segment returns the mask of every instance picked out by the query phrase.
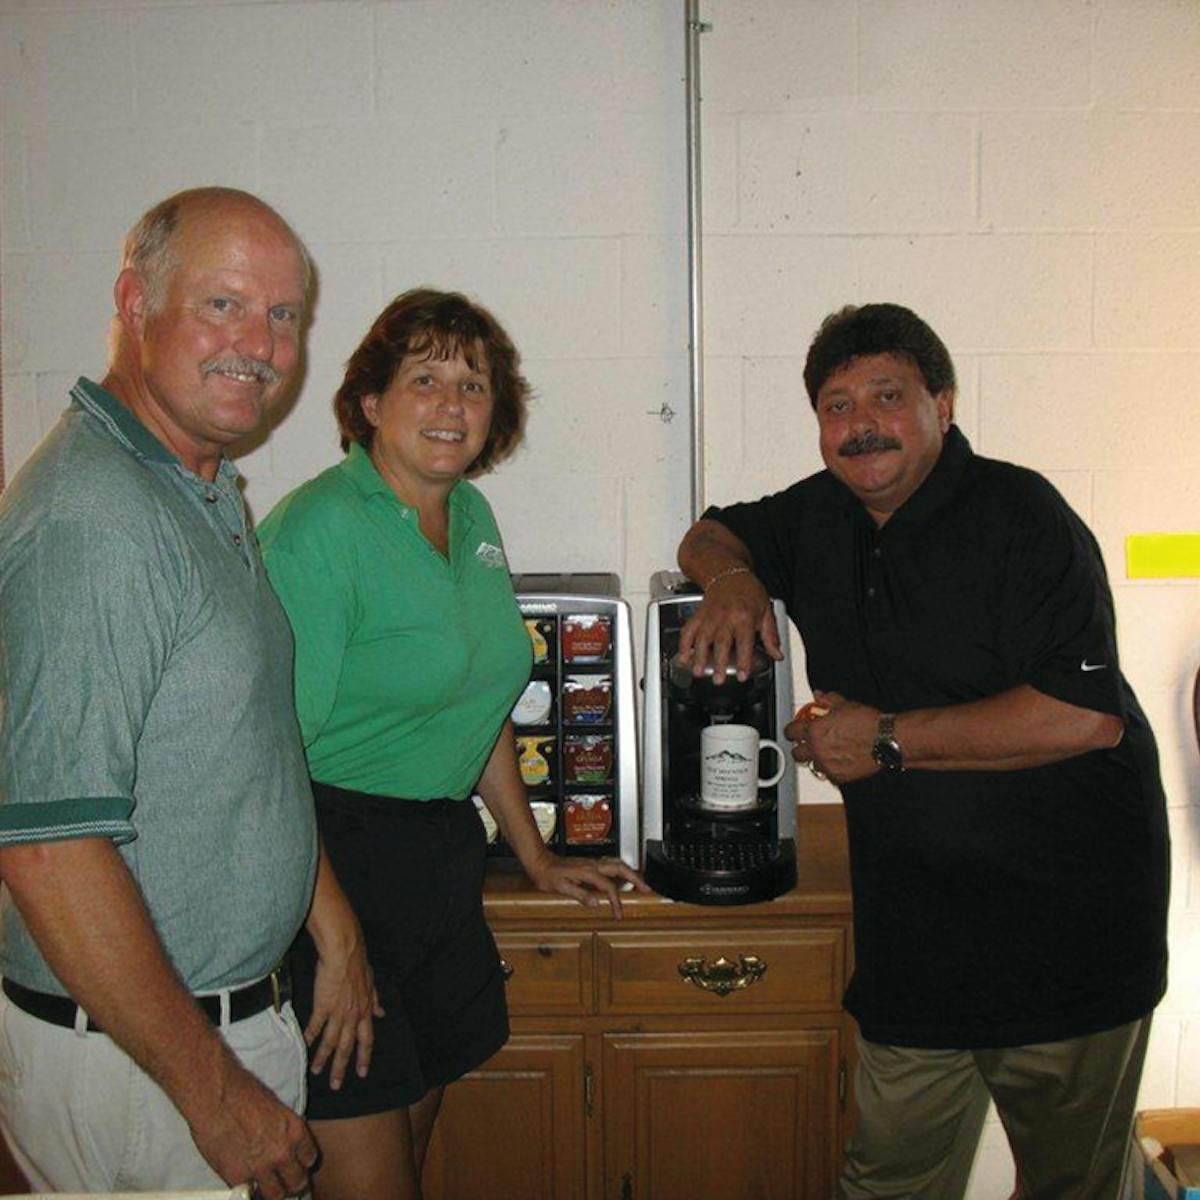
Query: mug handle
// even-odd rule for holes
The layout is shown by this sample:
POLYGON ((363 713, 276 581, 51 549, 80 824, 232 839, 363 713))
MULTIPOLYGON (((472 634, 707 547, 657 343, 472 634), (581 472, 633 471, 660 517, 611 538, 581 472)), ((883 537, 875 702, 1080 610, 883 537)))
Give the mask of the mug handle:
POLYGON ((768 778, 758 780, 759 788, 772 786, 779 782, 787 770, 788 762, 788 757, 778 743, 770 739, 760 738, 759 744, 760 750, 765 747, 774 751, 778 756, 780 761, 778 770, 768 778))

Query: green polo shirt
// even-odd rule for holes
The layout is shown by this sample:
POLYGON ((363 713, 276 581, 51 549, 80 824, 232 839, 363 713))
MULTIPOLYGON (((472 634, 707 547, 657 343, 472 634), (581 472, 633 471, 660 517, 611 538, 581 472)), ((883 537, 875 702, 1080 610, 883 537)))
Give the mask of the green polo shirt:
POLYGON ((377 795, 417 799, 469 796, 487 762, 499 730, 528 679, 532 648, 514 597, 496 522, 484 496, 471 484, 461 480, 450 493, 449 557, 442 556, 420 532, 417 511, 399 501, 362 448, 354 444, 347 458, 284 498, 258 529, 267 570, 292 623, 296 646, 296 704, 312 777, 320 782, 377 795))
MULTIPOLYGON (((315 821, 292 699, 290 629, 265 577, 230 462, 211 483, 189 471, 108 392, 83 379, 72 389, 70 406, 0 498, 0 845, 91 837, 112 838, 137 881, 165 949, 191 991, 205 992, 260 978, 277 963, 306 915, 316 863, 315 821)), ((5 975, 37 989, 62 992, 6 893, 0 967, 5 975)))

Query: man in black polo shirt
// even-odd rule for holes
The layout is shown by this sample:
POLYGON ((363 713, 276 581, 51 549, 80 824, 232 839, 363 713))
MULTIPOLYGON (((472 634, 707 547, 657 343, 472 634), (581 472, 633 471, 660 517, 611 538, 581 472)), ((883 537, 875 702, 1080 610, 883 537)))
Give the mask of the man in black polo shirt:
POLYGON ((1021 1200, 1117 1197, 1152 1011, 1165 990, 1168 833, 1155 743, 1141 708, 1119 669, 1111 597, 1096 540, 1051 485, 1033 471, 976 456, 953 422, 955 372, 945 345, 917 315, 894 304, 874 304, 835 313, 824 321, 809 351, 804 380, 817 416, 826 470, 760 501, 708 510, 679 548, 680 566, 706 593, 680 644, 696 669, 748 668, 755 637, 777 658, 781 646, 767 597, 781 596, 804 641, 816 709, 786 727, 796 758, 840 785, 849 832, 855 911, 856 968, 844 1002, 860 1026, 859 1126, 847 1150, 841 1185, 844 1197, 961 1198, 991 1096, 997 1103, 1017 1164, 1021 1200))

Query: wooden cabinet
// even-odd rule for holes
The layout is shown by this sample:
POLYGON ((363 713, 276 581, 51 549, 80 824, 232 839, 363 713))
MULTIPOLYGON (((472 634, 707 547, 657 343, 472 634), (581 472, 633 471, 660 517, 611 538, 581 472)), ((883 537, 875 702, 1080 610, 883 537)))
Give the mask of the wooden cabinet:
POLYGON ((16 1164, 2 1136, 0 1136, 0 1195, 15 1195, 29 1193, 30 1189, 20 1169, 16 1164))
POLYGON ((652 1197, 656 1200, 730 1200, 739 1196, 772 1200, 832 1196, 838 1154, 837 1083, 841 1051, 838 1030, 827 1028, 606 1035, 603 1048, 606 1196, 652 1197))
POLYGON ((444 1108, 428 1153, 423 1180, 426 1197, 477 1197, 481 1200, 556 1198, 583 1200, 586 1194, 578 1155, 585 1140, 585 1039, 577 1034, 515 1034, 501 1051, 480 1068, 447 1090, 444 1108))
POLYGON ((832 1193, 848 1120, 847 1075, 850 1025, 839 1004, 851 963, 851 907, 841 806, 803 806, 799 811, 799 884, 775 902, 726 909, 675 904, 656 896, 627 895, 624 920, 534 891, 519 874, 490 875, 484 902, 507 969, 512 1038, 499 1055, 447 1090, 423 1179, 426 1200, 726 1200, 751 1196, 767 1200, 826 1200, 832 1193))

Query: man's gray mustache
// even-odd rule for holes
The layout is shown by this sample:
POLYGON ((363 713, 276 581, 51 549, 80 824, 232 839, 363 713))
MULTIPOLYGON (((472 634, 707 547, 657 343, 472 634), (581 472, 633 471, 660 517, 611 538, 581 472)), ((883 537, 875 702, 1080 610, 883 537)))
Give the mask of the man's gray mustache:
POLYGON ((231 375, 252 375, 264 384, 271 385, 277 383, 280 377, 278 372, 267 363, 249 358, 239 357, 209 360, 201 364, 201 370, 204 375, 215 373, 231 375))
POLYGON ((894 438, 872 434, 865 434, 860 436, 847 439, 838 449, 838 456, 851 457, 887 450, 902 450, 900 442, 894 438))

